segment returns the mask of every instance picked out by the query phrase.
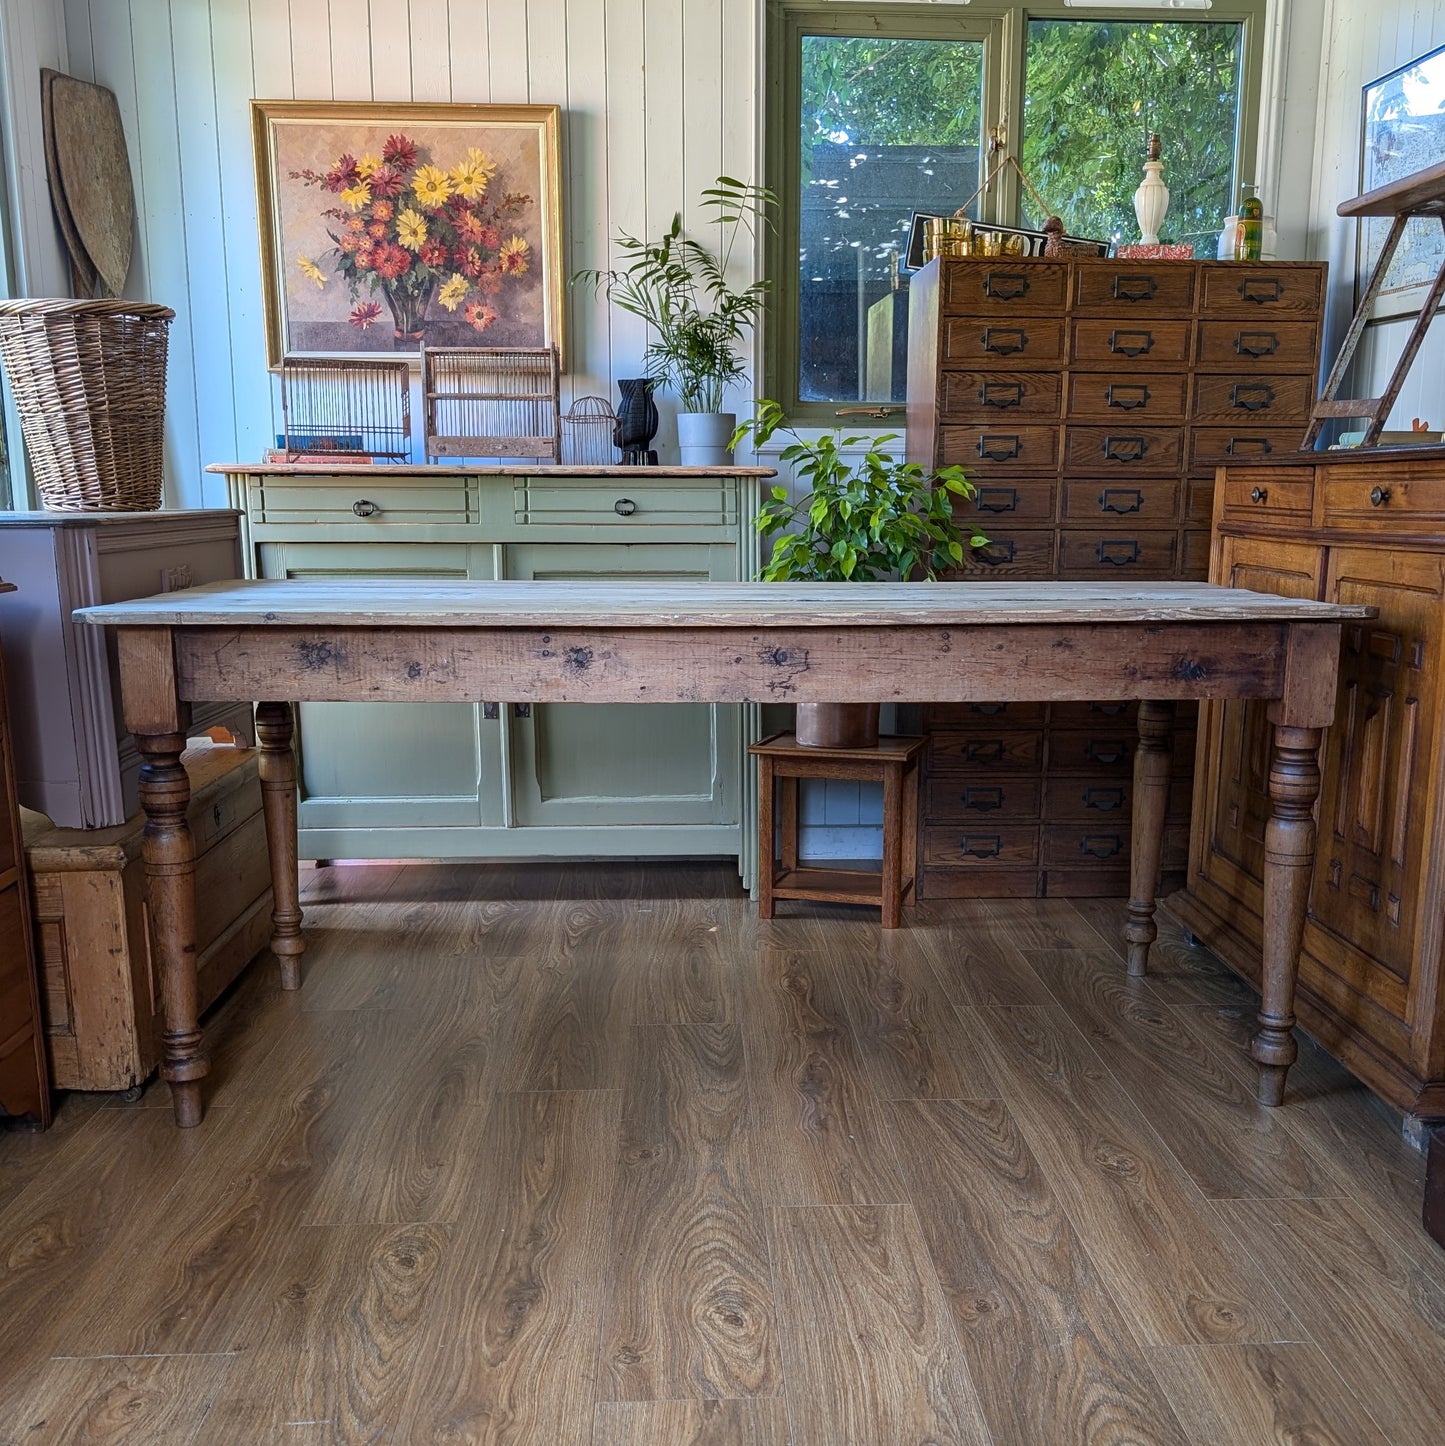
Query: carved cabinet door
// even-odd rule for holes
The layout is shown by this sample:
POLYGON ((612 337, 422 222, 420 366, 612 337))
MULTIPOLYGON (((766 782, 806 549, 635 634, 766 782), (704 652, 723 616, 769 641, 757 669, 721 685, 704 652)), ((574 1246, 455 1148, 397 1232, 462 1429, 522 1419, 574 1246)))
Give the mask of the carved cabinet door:
POLYGON ((1374 604, 1380 616, 1344 630, 1336 723, 1324 747, 1318 858, 1312 890, 1309 950, 1334 972, 1343 987, 1362 993, 1397 1020, 1408 1022, 1412 1013, 1409 996, 1426 905, 1421 893, 1430 851, 1431 792, 1437 761, 1439 658, 1445 626, 1445 556, 1377 547, 1340 547, 1330 550, 1326 597, 1332 601, 1374 604))

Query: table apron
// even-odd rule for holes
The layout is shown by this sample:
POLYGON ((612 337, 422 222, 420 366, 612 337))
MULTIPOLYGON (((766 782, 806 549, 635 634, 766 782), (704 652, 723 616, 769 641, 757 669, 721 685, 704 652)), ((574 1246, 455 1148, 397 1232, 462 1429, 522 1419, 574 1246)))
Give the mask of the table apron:
POLYGON ((1041 623, 1035 625, 749 628, 697 627, 537 627, 172 626, 178 696, 185 701, 476 701, 605 703, 869 701, 912 702, 1242 698, 1279 698, 1284 692, 1289 646, 1319 627, 1338 639, 1338 622, 1041 623))

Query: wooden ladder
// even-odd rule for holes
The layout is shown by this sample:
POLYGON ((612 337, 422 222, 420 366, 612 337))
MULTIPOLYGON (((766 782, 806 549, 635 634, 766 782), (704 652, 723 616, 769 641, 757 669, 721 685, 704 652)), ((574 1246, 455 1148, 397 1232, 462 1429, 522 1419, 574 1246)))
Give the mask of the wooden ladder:
POLYGON ((1393 217, 1392 225, 1321 394, 1312 411, 1310 424, 1301 449, 1311 450, 1326 420, 1337 418, 1366 418, 1368 425, 1361 445, 1372 446, 1376 444, 1445 291, 1445 261, 1441 266, 1425 298, 1408 339, 1385 388, 1378 397, 1341 399, 1338 395, 1391 262, 1412 216, 1435 216, 1445 228, 1445 161, 1339 204, 1337 214, 1343 217, 1393 217))

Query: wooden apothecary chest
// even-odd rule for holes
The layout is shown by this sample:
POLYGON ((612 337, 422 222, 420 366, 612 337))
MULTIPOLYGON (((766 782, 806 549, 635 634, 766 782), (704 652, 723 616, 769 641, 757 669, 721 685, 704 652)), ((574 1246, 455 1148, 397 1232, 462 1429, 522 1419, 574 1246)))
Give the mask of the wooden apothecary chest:
MULTIPOLYGON (((991 540, 959 574, 977 579, 1203 579, 1207 570, 1214 470, 1219 463, 1293 454, 1307 426, 1319 356, 1324 264, 965 258, 935 261, 915 275, 910 296, 908 456, 929 466, 963 464, 979 486, 971 518, 991 540)), ((1063 706, 972 704, 924 711, 931 742, 923 795, 923 893, 930 896, 1087 895, 1127 893, 1135 709, 1105 703, 1063 706)), ((1166 880, 1183 880, 1193 747, 1193 709, 1180 709, 1176 785, 1166 842, 1166 880)))

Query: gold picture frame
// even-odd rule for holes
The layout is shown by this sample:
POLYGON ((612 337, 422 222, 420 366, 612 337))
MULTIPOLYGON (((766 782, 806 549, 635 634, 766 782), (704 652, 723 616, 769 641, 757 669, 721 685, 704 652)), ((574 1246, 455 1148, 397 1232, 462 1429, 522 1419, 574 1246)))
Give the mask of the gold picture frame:
POLYGON ((253 100, 251 104, 268 366, 275 371, 284 357, 418 356, 421 342, 444 346, 556 347, 564 355, 559 106, 253 100))

